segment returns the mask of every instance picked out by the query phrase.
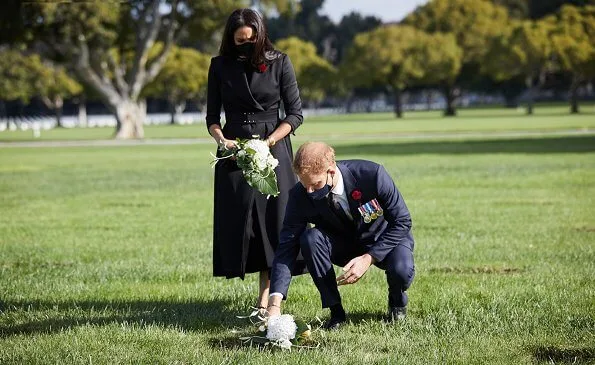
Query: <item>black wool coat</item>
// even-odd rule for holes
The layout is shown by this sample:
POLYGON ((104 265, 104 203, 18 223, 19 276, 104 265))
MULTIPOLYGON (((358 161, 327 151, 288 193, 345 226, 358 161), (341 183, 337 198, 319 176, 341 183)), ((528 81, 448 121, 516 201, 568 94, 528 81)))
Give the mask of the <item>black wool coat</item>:
MULTIPOLYGON (((249 186, 235 162, 228 159, 218 161, 215 167, 214 188, 213 245, 213 276, 238 277, 244 278, 245 274, 270 269, 282 226, 289 190, 298 181, 292 170, 293 150, 289 135, 271 147, 271 153, 279 162, 276 171, 280 195, 269 198, 249 186)), ((212 57, 208 78, 207 111, 207 127, 220 123, 221 106, 225 109, 226 121, 222 128, 225 138, 267 138, 283 120, 290 124, 293 132, 302 124, 303 120, 299 91, 293 67, 288 55, 275 51, 268 54, 270 59, 263 68, 255 69, 243 61, 224 56, 212 57), (250 115, 267 114, 266 120, 255 123, 249 122, 250 115), (277 115, 282 100, 286 116, 282 119, 277 115)))

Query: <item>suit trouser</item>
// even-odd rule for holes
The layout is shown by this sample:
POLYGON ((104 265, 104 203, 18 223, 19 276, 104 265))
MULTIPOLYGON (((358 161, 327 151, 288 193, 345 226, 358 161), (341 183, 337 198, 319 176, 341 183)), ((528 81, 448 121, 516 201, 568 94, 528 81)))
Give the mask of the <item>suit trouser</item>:
MULTIPOLYGON (((349 243, 327 234, 315 228, 305 229, 300 239, 301 250, 308 267, 311 276, 320 293, 323 308, 330 307, 341 302, 335 275, 333 264, 343 266, 355 257, 366 253, 365 247, 355 242, 349 243)), ((385 271, 387 279, 389 292, 388 299, 390 307, 406 307, 408 300, 406 292, 414 278, 415 272, 412 249, 402 245, 398 245, 381 261, 374 264, 385 271)))

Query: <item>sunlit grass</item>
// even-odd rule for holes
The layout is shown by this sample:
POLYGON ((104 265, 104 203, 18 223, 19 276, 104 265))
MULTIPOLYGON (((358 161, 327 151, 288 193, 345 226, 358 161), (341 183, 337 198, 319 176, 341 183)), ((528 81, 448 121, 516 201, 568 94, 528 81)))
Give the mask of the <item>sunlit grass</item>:
MULTIPOLYGON (((351 323, 336 333, 314 334, 321 343, 320 349, 285 352, 243 347, 231 330, 250 331, 250 325, 234 316, 245 313, 255 300, 257 278, 251 275, 244 281, 211 277, 212 171, 209 166, 213 145, 0 149, 0 364, 94 363, 258 364, 271 363, 321 364, 386 363, 424 364, 547 363, 593 363, 595 359, 595 179, 595 136, 587 135, 579 137, 415 140, 391 139, 355 141, 338 137, 333 141, 339 158, 365 158, 383 163, 396 181, 413 215, 417 274, 410 292, 409 318, 403 323, 388 325, 379 320, 386 310, 386 284, 383 272, 372 268, 359 284, 341 288, 351 323)), ((311 279, 306 275, 294 279, 284 310, 305 318, 326 317, 311 279)), ((304 135, 320 133, 313 127, 304 126, 304 135)), ((294 148, 305 139, 298 134, 294 148)))

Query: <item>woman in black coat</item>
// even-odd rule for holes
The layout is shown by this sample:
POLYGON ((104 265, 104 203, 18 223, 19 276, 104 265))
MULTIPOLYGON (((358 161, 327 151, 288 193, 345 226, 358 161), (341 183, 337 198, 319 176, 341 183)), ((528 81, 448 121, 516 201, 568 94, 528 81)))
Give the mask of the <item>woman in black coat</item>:
POLYGON ((287 55, 275 50, 269 40, 262 17, 252 9, 238 9, 231 14, 226 25, 220 49, 220 55, 211 60, 208 78, 207 113, 206 122, 210 134, 220 147, 235 148, 235 138, 258 138, 267 141, 273 156, 280 161, 276 171, 280 195, 268 198, 248 185, 234 160, 226 159, 218 161, 215 167, 213 241, 213 276, 239 277, 243 279, 246 273, 260 272, 260 284, 257 306, 266 308, 269 294, 269 273, 282 226, 289 190, 297 181, 291 167, 293 154, 289 133, 294 132, 303 122, 300 97, 293 67, 287 55), (280 120, 279 109, 283 100, 286 117, 280 120), (221 126, 220 117, 222 105, 225 111, 225 125, 221 126))

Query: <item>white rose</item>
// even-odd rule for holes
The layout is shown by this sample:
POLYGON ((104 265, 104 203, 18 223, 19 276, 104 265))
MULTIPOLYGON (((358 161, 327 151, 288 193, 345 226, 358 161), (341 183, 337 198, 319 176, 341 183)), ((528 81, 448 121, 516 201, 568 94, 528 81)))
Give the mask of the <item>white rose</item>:
POLYGON ((259 170, 263 170, 266 169, 267 165, 267 157, 265 156, 260 155, 256 154, 255 156, 254 154, 254 160, 259 170))
POLYGON ((267 159, 267 164, 273 169, 277 167, 279 163, 277 159, 276 159, 271 155, 269 155, 267 159))
POLYGON ((250 148, 254 150, 255 151, 257 155, 261 155, 266 156, 269 154, 269 149, 267 144, 263 141, 256 139, 252 139, 248 141, 245 143, 246 148, 250 148))

